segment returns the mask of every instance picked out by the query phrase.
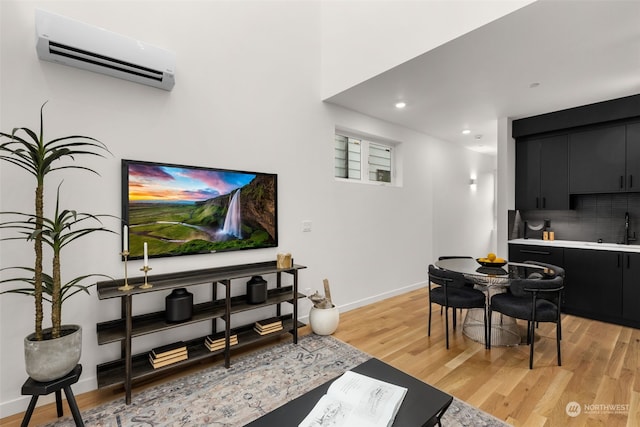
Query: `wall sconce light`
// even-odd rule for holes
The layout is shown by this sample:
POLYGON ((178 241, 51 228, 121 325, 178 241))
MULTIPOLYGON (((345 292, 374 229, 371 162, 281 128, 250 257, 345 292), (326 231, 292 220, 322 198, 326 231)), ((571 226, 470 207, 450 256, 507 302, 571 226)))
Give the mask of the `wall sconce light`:
POLYGON ((469 182, 470 187, 471 186, 476 185, 476 178, 471 178, 469 182))

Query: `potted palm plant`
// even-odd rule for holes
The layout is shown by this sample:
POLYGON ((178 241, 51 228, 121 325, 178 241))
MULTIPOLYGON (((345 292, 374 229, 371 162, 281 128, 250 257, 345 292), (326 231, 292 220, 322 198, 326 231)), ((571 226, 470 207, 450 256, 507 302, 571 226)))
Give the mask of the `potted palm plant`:
POLYGON ((33 212, 8 211, 0 213, 6 220, 0 223, 0 228, 15 232, 2 240, 23 240, 33 244, 34 253, 33 266, 20 266, 4 267, 0 271, 11 276, 0 280, 0 285, 15 284, 11 288, 0 293, 18 293, 33 297, 35 305, 35 331, 25 338, 25 362, 28 375, 37 381, 48 381, 59 378, 72 370, 80 359, 81 343, 81 327, 77 325, 62 325, 62 303, 79 292, 89 293, 89 286, 82 284, 86 279, 97 274, 88 274, 63 282, 61 271, 61 254, 64 247, 84 236, 99 231, 112 232, 102 225, 101 218, 109 215, 94 215, 60 208, 60 183, 58 187, 54 216, 49 218, 45 214, 44 198, 45 180, 51 172, 69 169, 77 169, 94 173, 98 172, 75 162, 82 156, 104 156, 109 151, 105 145, 94 138, 77 135, 55 138, 48 141, 44 140, 44 122, 43 113, 46 102, 40 108, 40 129, 39 134, 26 127, 16 128, 10 133, 0 132, 0 159, 13 164, 30 173, 35 179, 35 207, 33 212), (45 302, 51 304, 51 328, 43 328, 43 306, 45 302), (51 249, 50 268, 44 269, 44 246, 51 249))

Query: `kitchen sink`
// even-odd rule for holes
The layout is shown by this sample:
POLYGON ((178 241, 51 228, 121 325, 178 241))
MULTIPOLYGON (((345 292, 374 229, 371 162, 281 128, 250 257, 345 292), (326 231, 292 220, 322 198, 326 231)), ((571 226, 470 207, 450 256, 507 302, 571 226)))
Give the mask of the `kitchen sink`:
POLYGON ((587 242, 586 245, 589 246, 605 247, 609 247, 614 248, 622 246, 631 246, 629 245, 625 245, 618 243, 605 243, 591 242, 587 242))

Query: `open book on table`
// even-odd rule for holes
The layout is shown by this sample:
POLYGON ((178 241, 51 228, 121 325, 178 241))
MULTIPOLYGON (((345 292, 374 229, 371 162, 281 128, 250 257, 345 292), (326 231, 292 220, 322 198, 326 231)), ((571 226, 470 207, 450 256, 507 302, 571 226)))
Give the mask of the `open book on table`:
POLYGON ((299 425, 299 427, 337 427, 341 426, 356 427, 386 427, 391 426, 406 394, 408 389, 379 380, 351 371, 347 371, 332 383, 327 392, 318 402, 313 409, 299 425))

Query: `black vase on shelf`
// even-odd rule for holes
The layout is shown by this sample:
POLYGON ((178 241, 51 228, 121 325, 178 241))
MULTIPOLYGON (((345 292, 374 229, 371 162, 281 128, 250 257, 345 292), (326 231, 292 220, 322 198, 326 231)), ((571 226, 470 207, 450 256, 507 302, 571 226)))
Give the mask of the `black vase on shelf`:
POLYGON ((165 314, 167 322, 173 323, 186 321, 191 319, 193 312, 193 294, 189 292, 184 288, 176 288, 165 298, 166 306, 165 314))
POLYGON ((260 276, 252 276, 252 278, 247 282, 246 287, 246 293, 247 303, 252 304, 260 304, 265 302, 267 298, 267 281, 260 276))

